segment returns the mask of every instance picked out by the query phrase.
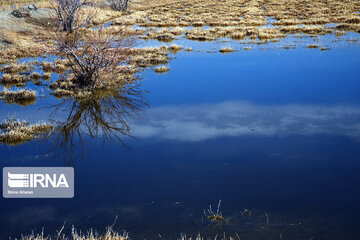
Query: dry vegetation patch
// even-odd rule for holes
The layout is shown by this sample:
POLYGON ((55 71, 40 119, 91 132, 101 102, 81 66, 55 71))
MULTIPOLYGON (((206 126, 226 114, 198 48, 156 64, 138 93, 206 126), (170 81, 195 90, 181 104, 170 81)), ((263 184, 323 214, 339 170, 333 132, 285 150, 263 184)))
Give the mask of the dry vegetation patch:
POLYGON ((39 137, 44 134, 49 132, 54 129, 54 126, 49 124, 43 123, 34 124, 32 125, 25 121, 21 121, 14 119, 9 119, 0 124, 0 129, 2 133, 0 135, 0 143, 11 145, 17 145, 31 140, 39 137))
MULTIPOLYGON (((169 42, 184 34, 185 38, 192 40, 209 41, 219 38, 228 37, 234 40, 242 40, 246 38, 253 40, 265 41, 269 40, 274 42, 288 34, 295 34, 320 35, 333 33, 336 29, 335 35, 348 31, 360 32, 360 17, 358 13, 360 9, 360 4, 358 0, 350 0, 346 1, 338 0, 233 0, 156 0, 150 1, 138 0, 131 3, 127 12, 115 11, 105 4, 95 0, 93 5, 98 13, 91 20, 91 24, 100 25, 110 21, 112 26, 104 30, 104 32, 115 34, 124 26, 128 26, 126 32, 130 35, 140 35, 145 39, 155 39, 162 41, 169 42), (148 31, 139 28, 133 29, 134 25, 148 28, 148 31), (336 26, 325 26, 329 23, 336 23, 336 26), (185 29, 190 26, 195 27, 194 29, 185 29), (203 30, 204 25, 210 27, 203 30), (154 27, 162 27, 155 30, 154 27)), ((17 18, 0 18, 0 44, 6 47, 0 54, 0 64, 13 62, 18 58, 26 56, 40 56, 44 51, 43 45, 33 42, 33 36, 49 37, 47 28, 53 24, 49 19, 46 8, 30 12, 31 17, 17 18), (17 26, 12 28, 7 26, 17 26)), ((50 7, 49 3, 41 2, 37 7, 50 7)), ((89 6, 81 10, 85 14, 90 10, 89 6)))
POLYGON ((153 70, 157 73, 164 73, 169 71, 169 67, 165 66, 160 66, 158 67, 157 67, 153 70))
POLYGON ((7 90, 7 89, 0 92, 0 97, 7 103, 16 103, 25 106, 29 105, 35 102, 36 100, 36 93, 37 92, 24 89, 20 90, 7 90))
POLYGON ((224 47, 219 50, 221 53, 230 53, 236 51, 232 48, 228 47, 224 47))

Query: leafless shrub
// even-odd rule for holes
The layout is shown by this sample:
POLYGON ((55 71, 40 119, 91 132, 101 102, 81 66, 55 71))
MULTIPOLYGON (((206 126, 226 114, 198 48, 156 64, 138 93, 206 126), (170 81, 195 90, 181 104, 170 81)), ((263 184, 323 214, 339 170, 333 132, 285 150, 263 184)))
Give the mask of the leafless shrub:
POLYGON ((72 33, 62 32, 58 32, 54 35, 55 49, 52 53, 65 57, 71 69, 71 72, 74 77, 70 79, 74 85, 79 88, 88 88, 92 89, 99 88, 103 88, 110 85, 119 79, 119 76, 128 70, 122 66, 128 62, 130 52, 130 48, 134 45, 134 38, 126 36, 125 32, 121 31, 114 35, 103 33, 102 27, 100 30, 91 32, 86 34, 82 31, 76 31, 72 33))
POLYGON ((85 28, 89 26, 92 19, 95 15, 95 10, 91 10, 86 13, 84 11, 80 11, 85 4, 87 4, 87 0, 81 1, 83 0, 54 0, 56 1, 51 1, 51 5, 55 12, 55 17, 63 31, 71 33, 81 28, 85 28))
POLYGON ((131 0, 108 0, 109 3, 111 8, 114 10, 121 11, 126 11, 131 0))

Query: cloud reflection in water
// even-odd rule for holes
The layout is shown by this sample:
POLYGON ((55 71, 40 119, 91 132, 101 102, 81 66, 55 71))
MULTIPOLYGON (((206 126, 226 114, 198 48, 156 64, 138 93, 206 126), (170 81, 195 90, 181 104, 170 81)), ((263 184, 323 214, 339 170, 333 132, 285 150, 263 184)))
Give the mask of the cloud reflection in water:
POLYGON ((287 105, 258 105, 247 102, 233 101, 214 104, 167 106, 151 108, 146 112, 146 116, 143 120, 135 122, 133 126, 135 136, 139 138, 155 138, 185 141, 201 141, 214 138, 226 136, 238 136, 252 134, 273 136, 280 135, 301 134, 299 135, 328 134, 343 135, 357 138, 360 134, 360 107, 356 106, 336 105, 332 106, 324 105, 299 105, 295 104, 287 105))

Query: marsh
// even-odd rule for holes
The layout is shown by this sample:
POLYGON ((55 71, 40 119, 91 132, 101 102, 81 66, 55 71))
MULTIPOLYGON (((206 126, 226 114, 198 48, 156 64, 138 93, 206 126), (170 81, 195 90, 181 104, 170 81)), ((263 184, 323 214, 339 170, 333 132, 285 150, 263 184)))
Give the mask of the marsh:
MULTIPOLYGON (((360 194, 360 127, 359 35, 358 31, 359 5, 356 1, 343 2, 331 0, 326 4, 320 1, 289 1, 287 5, 280 1, 175 1, 169 0, 141 5, 141 1, 135 1, 126 15, 103 9, 103 15, 95 19, 99 24, 108 23, 103 31, 116 32, 115 27, 126 25, 136 31, 135 46, 131 49, 129 62, 119 67, 126 68, 125 80, 119 87, 81 91, 70 82, 68 62, 60 56, 49 55, 21 56, 14 63, 8 52, 1 55, 7 62, 1 66, 0 79, 9 79, 13 76, 21 76, 23 87, 36 93, 36 100, 27 105, 0 100, 0 117, 3 123, 14 118, 13 123, 25 121, 28 126, 43 122, 49 129, 33 138, 11 144, 4 142, 0 145, 1 167, 72 166, 75 170, 75 197, 71 199, 0 199, 0 239, 19 238, 22 234, 41 233, 52 236, 60 229, 66 234, 71 234, 73 225, 80 233, 94 228, 100 235, 111 234, 105 228, 110 226, 125 239, 195 239, 199 232, 203 238, 248 239, 357 239, 360 234, 359 208, 360 194), (171 35, 171 42, 161 42, 163 34, 171 35)), ((2 91, 19 91, 12 84, 2 91)))

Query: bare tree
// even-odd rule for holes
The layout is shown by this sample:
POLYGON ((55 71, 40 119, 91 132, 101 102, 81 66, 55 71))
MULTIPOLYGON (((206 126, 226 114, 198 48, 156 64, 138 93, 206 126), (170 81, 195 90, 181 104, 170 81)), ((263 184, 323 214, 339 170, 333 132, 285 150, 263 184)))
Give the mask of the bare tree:
POLYGON ((118 11, 126 11, 131 0, 108 0, 109 3, 111 8, 118 11))
POLYGON ((52 8, 54 9, 56 18, 63 31, 71 33, 76 30, 85 27, 89 26, 92 19, 95 15, 94 9, 86 13, 80 11, 83 6, 87 4, 87 0, 81 1, 83 0, 56 0, 51 2, 52 8))
POLYGON ((55 47, 54 54, 64 56, 69 61, 71 69, 74 76, 72 80, 76 87, 81 88, 91 88, 93 89, 105 87, 118 79, 120 74, 126 73, 130 70, 125 67, 130 57, 130 51, 134 44, 134 38, 126 36, 126 33, 122 30, 115 34, 105 34, 102 28, 100 30, 91 32, 86 34, 82 31, 75 31, 74 33, 70 34, 66 32, 57 32, 54 36, 55 47))

